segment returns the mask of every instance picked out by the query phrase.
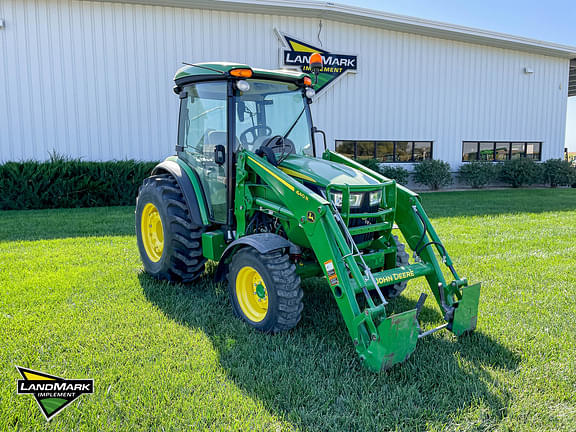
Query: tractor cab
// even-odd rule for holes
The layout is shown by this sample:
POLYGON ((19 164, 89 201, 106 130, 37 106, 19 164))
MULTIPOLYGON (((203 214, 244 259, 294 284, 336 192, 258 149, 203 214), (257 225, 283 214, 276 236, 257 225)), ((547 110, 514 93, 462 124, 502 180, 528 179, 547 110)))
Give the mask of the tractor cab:
POLYGON ((274 165, 278 165, 291 155, 315 157, 315 149, 309 105, 314 94, 309 77, 305 74, 286 71, 268 71, 250 68, 245 65, 218 63, 184 66, 177 73, 175 90, 181 99, 177 150, 178 156, 185 161, 194 169, 205 192, 210 219, 215 223, 227 224, 229 204, 233 201, 235 154, 244 149, 264 157, 274 165))

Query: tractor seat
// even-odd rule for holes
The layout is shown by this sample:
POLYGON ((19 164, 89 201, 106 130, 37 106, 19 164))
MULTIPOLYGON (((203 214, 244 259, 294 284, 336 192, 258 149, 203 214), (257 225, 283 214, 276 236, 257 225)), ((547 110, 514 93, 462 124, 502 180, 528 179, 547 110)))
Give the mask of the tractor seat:
MULTIPOLYGON (((225 148, 227 144, 227 131, 221 131, 211 130, 207 132, 205 143, 208 145, 212 145, 214 146, 219 145, 223 145, 225 148)), ((239 142, 237 138, 235 138, 234 151, 238 148, 239 142)))

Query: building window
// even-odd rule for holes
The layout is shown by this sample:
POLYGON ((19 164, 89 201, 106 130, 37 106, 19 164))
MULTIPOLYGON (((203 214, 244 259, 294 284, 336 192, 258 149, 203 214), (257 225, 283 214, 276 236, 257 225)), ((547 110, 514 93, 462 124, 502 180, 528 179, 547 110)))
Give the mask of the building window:
POLYGON ((479 145, 479 160, 486 161, 494 161, 495 157, 494 156, 494 151, 495 143, 493 142, 480 142, 479 145))
POLYGON ((525 156, 525 152, 524 143, 521 143, 515 142, 511 144, 511 149, 510 158, 513 159, 521 158, 521 157, 525 156))
POLYGON ((432 142, 424 141, 415 141, 414 144, 413 158, 414 162, 420 162, 424 160, 432 159, 432 142))
POLYGON ((530 142, 526 143, 526 157, 530 158, 534 160, 539 161, 541 160, 541 147, 542 143, 540 142, 530 142))
POLYGON ((508 142, 464 141, 462 144, 462 161, 467 162, 480 160, 483 161, 501 161, 523 157, 527 157, 536 161, 541 161, 541 142, 508 142))
POLYGON ((356 159, 361 160, 367 160, 375 158, 375 143, 372 141, 361 141, 356 143, 356 159))
POLYGON ((355 157, 355 143, 351 141, 340 141, 340 145, 339 146, 337 141, 337 147, 336 145, 337 152, 349 158, 354 159, 355 157))
POLYGON ((462 160, 465 161, 474 161, 478 160, 478 143, 476 142, 464 142, 463 145, 463 155, 462 160))
POLYGON ((411 163, 425 160, 432 159, 432 155, 433 141, 360 141, 336 140, 336 152, 353 159, 359 160, 376 159, 381 162, 411 163))
POLYGON ((500 161, 509 159, 510 151, 510 146, 506 143, 496 143, 495 146, 495 160, 500 161))
POLYGON ((396 143, 396 148, 395 157, 396 161, 401 162, 413 162, 413 143, 408 141, 401 141, 396 143))
POLYGON ((394 141, 379 141, 376 146, 376 159, 377 159, 383 162, 394 162, 394 141))

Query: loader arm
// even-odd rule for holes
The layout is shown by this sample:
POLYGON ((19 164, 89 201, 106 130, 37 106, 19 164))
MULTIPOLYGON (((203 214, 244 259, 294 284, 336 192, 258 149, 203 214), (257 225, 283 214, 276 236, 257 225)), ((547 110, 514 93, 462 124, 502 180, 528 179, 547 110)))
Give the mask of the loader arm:
MULTIPOLYGON (((316 264, 325 275, 361 361, 371 370, 378 371, 405 360, 414 350, 420 333, 417 317, 417 308, 387 317, 385 307, 387 303, 380 288, 393 280, 404 280, 422 276, 426 277, 437 300, 443 308, 448 319, 453 319, 455 289, 466 284, 461 279, 450 285, 446 284, 438 263, 432 250, 432 244, 425 244, 420 253, 421 261, 403 268, 390 268, 374 273, 371 268, 382 268, 385 254, 395 254, 395 248, 391 247, 372 257, 363 255, 355 243, 345 220, 350 214, 343 210, 344 218, 334 204, 254 153, 244 150, 237 154, 235 210, 237 238, 247 235, 247 222, 258 212, 279 219, 287 233, 304 232, 305 242, 313 252, 316 264)), ((396 190, 395 182, 381 177, 378 187, 387 188, 388 203, 396 206, 395 219, 411 247, 417 247, 420 238, 435 238, 426 222, 427 218, 421 209, 416 195, 403 190, 396 196, 390 196, 390 190, 396 190), (414 205, 423 215, 422 219, 412 210, 407 210, 414 205)), ((384 233, 393 228, 389 214, 394 212, 393 207, 391 212, 382 212, 382 222, 362 230, 374 229, 384 233)))
MULTIPOLYGON (((433 271, 423 274, 447 322, 446 327, 458 336, 476 329, 479 297, 481 284, 479 283, 469 286, 466 278, 460 278, 455 269, 452 260, 431 223, 422 206, 419 195, 401 185, 397 185, 397 192, 395 221, 417 260, 432 267, 433 271), (454 279, 451 283, 447 284, 440 266, 433 250, 436 249, 443 262, 451 273, 454 279)), ((324 159, 351 166, 384 182, 390 180, 378 173, 371 170, 355 161, 336 153, 327 150, 323 155, 324 159)))

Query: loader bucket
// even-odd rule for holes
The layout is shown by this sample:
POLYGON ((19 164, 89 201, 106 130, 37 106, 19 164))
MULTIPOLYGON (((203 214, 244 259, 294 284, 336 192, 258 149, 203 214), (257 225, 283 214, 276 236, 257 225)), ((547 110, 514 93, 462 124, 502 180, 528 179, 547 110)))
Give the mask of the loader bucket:
POLYGON ((363 364, 369 369, 375 372, 388 368, 407 359, 415 349, 418 338, 419 330, 417 319, 417 310, 413 309, 399 314, 390 316, 378 325, 377 329, 378 335, 378 339, 370 343, 366 352, 366 357, 363 364))
POLYGON ((458 302, 458 306, 455 310, 454 318, 452 324, 452 331, 455 335, 459 336, 467 332, 473 331, 476 328, 481 284, 479 283, 473 285, 462 287, 462 299, 458 302))

